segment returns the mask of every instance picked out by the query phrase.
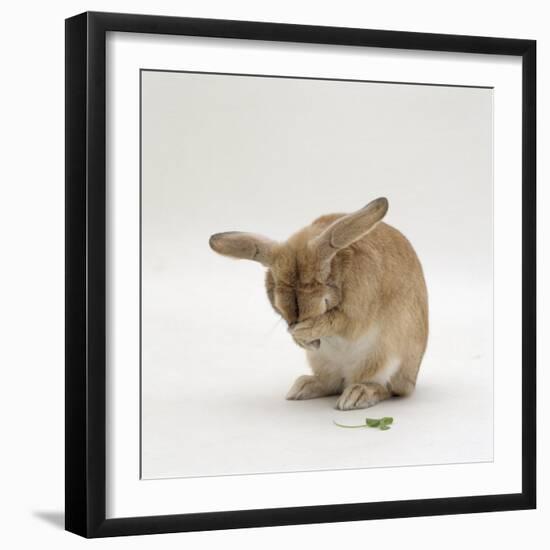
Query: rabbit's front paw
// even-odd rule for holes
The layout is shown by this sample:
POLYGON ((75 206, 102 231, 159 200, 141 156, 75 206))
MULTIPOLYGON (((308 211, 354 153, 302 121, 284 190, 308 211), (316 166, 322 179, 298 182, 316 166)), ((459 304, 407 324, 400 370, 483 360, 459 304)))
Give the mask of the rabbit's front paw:
POLYGON ((306 349, 318 349, 320 346, 320 339, 321 335, 313 320, 306 320, 295 325, 288 329, 297 344, 306 349))
POLYGON ((375 387, 368 384, 354 384, 345 388, 336 405, 336 408, 340 410, 350 410, 367 408, 377 403, 381 399, 375 387))
POLYGON ((308 350, 315 350, 319 349, 320 345, 320 340, 307 341, 303 341, 293 336, 293 339, 296 344, 302 348, 308 350))
POLYGON ((303 400, 326 396, 328 393, 327 391, 320 382, 317 377, 310 375, 303 375, 298 377, 290 389, 286 396, 286 400, 303 400))

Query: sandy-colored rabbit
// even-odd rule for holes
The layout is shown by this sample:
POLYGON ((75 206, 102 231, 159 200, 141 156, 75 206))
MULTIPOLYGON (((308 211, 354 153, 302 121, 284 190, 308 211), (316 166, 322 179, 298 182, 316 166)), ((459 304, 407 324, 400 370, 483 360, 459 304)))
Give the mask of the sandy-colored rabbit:
POLYGON ((389 208, 386 198, 379 198, 352 214, 334 214, 322 216, 283 243, 279 243, 255 234, 236 232, 219 233, 210 237, 210 247, 217 252, 232 257, 257 261, 267 267, 266 284, 268 297, 273 307, 287 322, 289 331, 296 343, 305 349, 313 374, 299 377, 288 392, 287 399, 298 400, 340 394, 336 407, 342 410, 366 408, 393 395, 406 395, 413 392, 428 336, 428 311, 427 292, 421 265, 410 243, 399 231, 381 221, 389 208))

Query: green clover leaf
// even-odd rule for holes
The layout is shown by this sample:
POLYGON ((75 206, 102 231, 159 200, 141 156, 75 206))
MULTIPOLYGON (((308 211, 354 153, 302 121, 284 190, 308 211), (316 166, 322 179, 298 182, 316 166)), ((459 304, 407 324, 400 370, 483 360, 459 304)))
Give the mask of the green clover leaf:
POLYGON ((374 428, 379 426, 381 422, 381 419, 370 418, 366 418, 366 424, 369 428, 370 427, 374 428))
POLYGON ((356 425, 349 425, 341 424, 335 421, 332 422, 337 426, 344 428, 362 428, 367 427, 374 428, 378 428, 383 431, 389 430, 391 425, 394 421, 393 417, 385 417, 377 419, 378 418, 371 418, 367 417, 364 424, 356 425))

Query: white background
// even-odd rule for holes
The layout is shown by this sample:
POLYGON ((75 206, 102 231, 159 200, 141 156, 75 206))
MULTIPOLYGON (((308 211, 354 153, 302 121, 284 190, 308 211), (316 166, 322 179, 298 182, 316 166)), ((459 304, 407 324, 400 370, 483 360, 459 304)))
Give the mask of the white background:
MULTIPOLYGON (((280 1, 269 6, 255 6, 253 2, 189 2, 185 5, 174 2, 109 2, 60 2, 53 6, 23 3, 3 14, 6 24, 1 52, 4 71, 1 108, 3 149, 0 218, 3 259, 2 284, 2 364, 4 376, 0 406, 2 410, 2 537, 12 549, 39 542, 43 545, 74 548, 83 542, 59 529, 63 498, 63 77, 63 18, 88 8, 149 13, 356 26, 432 32, 462 33, 539 39, 539 58, 547 58, 550 41, 544 38, 546 19, 541 2, 525 2, 520 13, 517 4, 465 2, 451 6, 435 2, 398 2, 360 7, 348 2, 328 3, 326 9, 318 3, 280 1)), ((305 541, 331 549, 343 539, 367 545, 386 545, 390 535, 393 548, 417 539, 426 548, 439 548, 442 539, 448 548, 462 548, 482 535, 490 538, 496 548, 512 548, 530 538, 545 538, 547 479, 541 471, 539 505, 537 511, 316 526, 305 526, 206 534, 166 535, 161 537, 104 541, 91 544, 173 547, 187 544, 191 547, 273 547, 305 541)), ((543 104, 539 108, 541 151, 549 146, 544 142, 549 113, 543 104)), ((543 97, 548 85, 548 74, 540 63, 539 96, 543 97)), ((540 429, 541 464, 546 456, 547 438, 540 429)), ((539 164, 539 182, 546 179, 547 165, 542 155, 539 164)), ((540 402, 539 423, 548 420, 548 406, 540 402)), ((549 222, 541 220, 540 241, 546 236, 549 222)), ((541 190, 539 211, 543 211, 547 193, 541 190)), ((546 351, 541 344, 540 365, 545 363, 546 351)), ((539 388, 546 384, 546 373, 540 373, 539 388)), ((547 304, 547 295, 540 290, 539 301, 547 304)))
MULTIPOLYGON (((493 457, 493 282, 492 278, 493 184, 493 90, 477 88, 210 75, 148 71, 142 74, 142 470, 144 479, 176 477, 492 461, 493 457), (395 416, 396 423, 383 439, 373 432, 344 431, 332 425, 333 418, 349 424, 364 423, 365 411, 335 413, 335 397, 299 403, 284 401, 285 394, 298 375, 309 372, 304 353, 292 340, 267 301, 264 285, 265 268, 253 262, 234 262, 213 253, 207 244, 210 234, 227 230, 251 230, 281 241, 323 213, 355 210, 381 194, 388 197, 391 207, 385 221, 398 227, 413 243, 422 261, 430 299, 430 340, 416 393, 409 399, 389 400, 368 411, 369 416, 395 416)), ((123 175, 124 196, 138 187, 123 166, 115 172, 123 175)), ((514 249, 506 238, 506 276, 514 249)), ((505 369, 497 368, 497 379, 509 377, 505 369)), ((510 189, 515 190, 520 179, 512 175, 510 189)), ((516 64, 509 69, 514 76, 522 69, 516 64)), ((496 89, 497 98, 503 99, 503 89, 496 89)), ((458 69, 448 71, 456 79, 458 69)), ((296 54, 290 49, 284 59, 296 54)))

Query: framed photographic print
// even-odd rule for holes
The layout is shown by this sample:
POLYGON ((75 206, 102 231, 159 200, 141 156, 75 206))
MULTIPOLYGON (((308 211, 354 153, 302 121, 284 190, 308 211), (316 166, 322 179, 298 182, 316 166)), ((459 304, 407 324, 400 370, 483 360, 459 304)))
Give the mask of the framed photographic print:
POLYGON ((535 102, 536 44, 529 40, 86 12, 66 21, 66 529, 92 537, 525 509, 535 507, 535 102))

